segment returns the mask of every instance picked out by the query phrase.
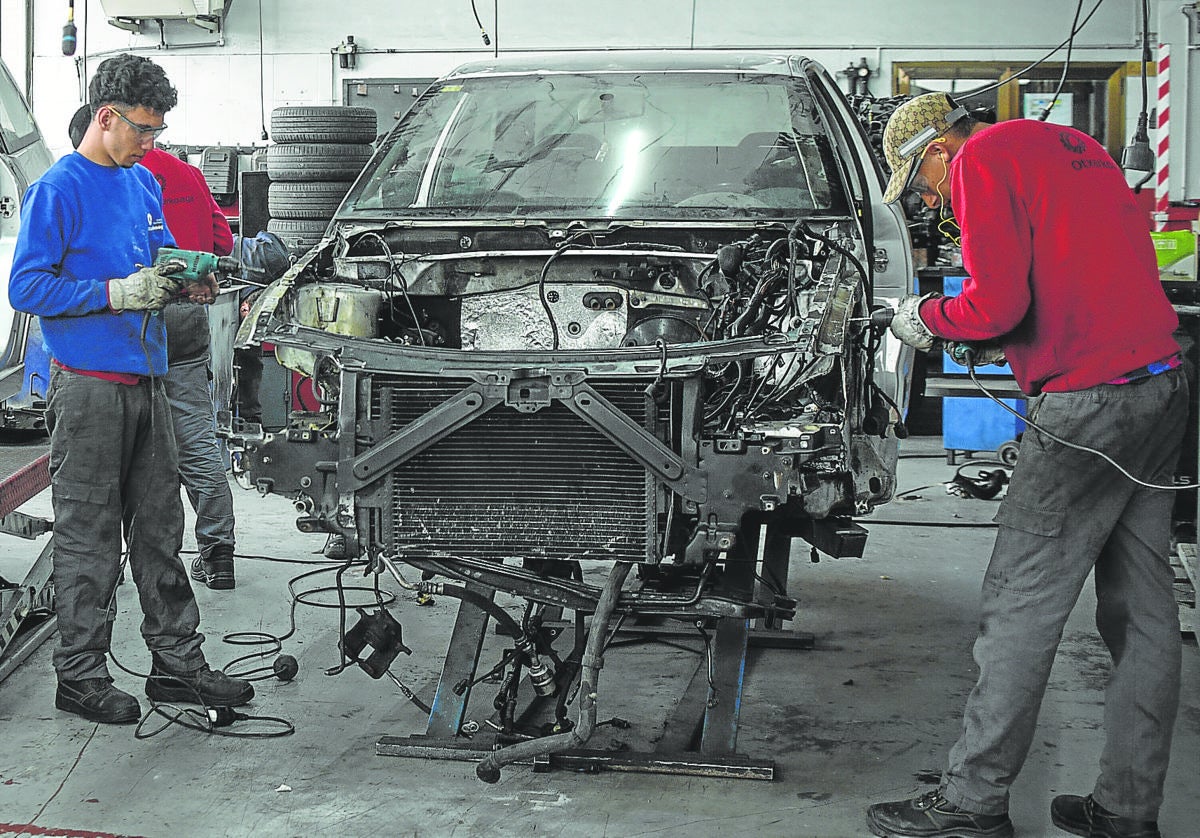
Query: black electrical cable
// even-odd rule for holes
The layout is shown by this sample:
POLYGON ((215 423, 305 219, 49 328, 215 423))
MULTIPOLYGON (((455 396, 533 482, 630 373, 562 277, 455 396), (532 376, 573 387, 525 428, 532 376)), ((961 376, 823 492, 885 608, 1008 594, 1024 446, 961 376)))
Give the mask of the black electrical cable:
POLYGON ((709 690, 709 701, 720 698, 716 695, 717 689, 714 680, 714 672, 715 666, 712 642, 711 637, 705 629, 702 622, 696 621, 695 627, 703 640, 706 668, 706 677, 709 690))
POLYGON ((1152 59, 1149 37, 1149 0, 1142 0, 1141 4, 1142 10, 1142 31, 1143 39, 1142 62, 1140 77, 1142 113, 1148 113, 1148 83, 1146 66, 1152 59))
MULTIPOLYGON (((237 665, 258 658, 265 658, 282 650, 282 643, 293 635, 297 629, 296 610, 298 605, 322 608, 352 608, 361 606, 344 603, 344 595, 338 604, 320 602, 311 598, 335 590, 335 586, 321 586, 297 591, 296 587, 301 581, 320 574, 344 570, 346 562, 334 564, 327 562, 323 566, 294 576, 287 583, 290 601, 288 630, 282 636, 263 631, 238 631, 225 634, 222 639, 227 644, 237 646, 267 646, 267 649, 240 656, 228 662, 222 670, 228 675, 249 680, 266 680, 277 676, 273 666, 263 666, 236 672, 237 665)), ((367 591, 375 594, 375 604, 379 604, 380 599, 377 590, 360 586, 350 586, 342 589, 361 592, 367 591)), ((394 602, 395 596, 388 593, 388 598, 383 604, 394 602)), ((363 562, 350 562, 350 566, 366 564, 363 562)))
POLYGON ((874 300, 873 284, 870 276, 860 260, 849 250, 836 242, 830 237, 814 231, 803 219, 796 222, 796 226, 800 228, 806 235, 823 243, 831 249, 843 255, 855 267, 862 279, 868 300, 874 300))
POLYGON ((1046 121, 1063 89, 1069 70, 1074 39, 1078 29, 1078 22, 1084 0, 1078 0, 1068 40, 1067 51, 1064 61, 1063 69, 1056 89, 1039 117, 1039 121, 1046 121))
POLYGON ((771 591, 770 592, 776 596, 783 596, 783 591, 779 581, 780 580, 769 580, 763 575, 755 571, 753 576, 771 591))
POLYGON ((499 662, 490 669, 481 675, 477 675, 469 680, 464 679, 452 689, 456 695, 461 695, 471 688, 494 677, 505 668, 517 656, 521 654, 520 650, 511 648, 504 651, 499 662))
POLYGON ((494 618, 500 626, 506 629, 508 634, 518 639, 522 638, 526 635, 520 624, 502 607, 492 599, 461 585, 446 583, 422 582, 417 585, 418 590, 424 593, 450 596, 470 603, 494 618))
POLYGON ((706 422, 715 417, 722 411, 736 394, 740 386, 744 376, 743 363, 747 362, 736 361, 734 362, 737 372, 737 378, 733 384, 729 387, 729 392, 717 406, 705 411, 704 420, 706 422))
MULTIPOLYGON (((241 559, 286 564, 329 566, 340 564, 342 560, 325 558, 321 559, 294 559, 236 552, 234 558, 241 559)), ((199 551, 194 549, 181 549, 179 555, 199 555, 199 551)))
POLYGON ((259 39, 258 48, 259 70, 260 117, 261 133, 260 137, 261 141, 267 141, 269 137, 265 113, 264 53, 262 10, 262 0, 258 0, 258 31, 259 39))
POLYGON ((170 726, 176 725, 200 732, 231 738, 248 739, 260 739, 279 738, 295 733, 294 724, 286 719, 274 716, 245 714, 228 707, 210 707, 202 711, 192 708, 179 708, 174 705, 155 702, 138 723, 134 732, 135 739, 142 740, 152 738, 170 726), (221 729, 236 721, 248 721, 278 727, 274 730, 240 731, 221 729), (166 721, 149 732, 144 729, 151 715, 159 715, 166 721))
POLYGON ((1100 6, 1103 0, 1097 0, 1095 5, 1081 23, 1075 27, 1068 37, 1042 57, 1006 78, 981 88, 970 91, 964 95, 975 97, 983 93, 989 92, 1025 75, 1026 73, 1039 66, 1065 46, 1083 29, 1100 6))
POLYGON ((480 31, 482 40, 485 46, 491 46, 491 40, 483 25, 477 10, 475 0, 471 0, 471 7, 475 21, 480 31))
POLYGON ((153 737, 174 724, 202 732, 235 738, 276 738, 292 734, 296 730, 290 721, 279 717, 244 714, 227 707, 207 706, 196 689, 183 680, 150 673, 140 673, 122 664, 110 647, 108 654, 116 667, 127 674, 148 680, 152 678, 167 678, 189 687, 194 695, 196 704, 203 706, 203 711, 190 708, 182 709, 172 704, 151 700, 150 707, 138 721, 134 734, 136 739, 143 740, 153 737), (254 731, 225 731, 217 729, 233 722, 244 720, 253 721, 277 726, 276 730, 254 731), (143 730, 151 715, 160 715, 167 721, 148 733, 143 730), (223 712, 222 724, 218 725, 216 719, 210 719, 208 713, 223 712), (170 708, 176 711, 174 715, 169 715, 161 708, 170 708), (185 717, 195 717, 198 721, 186 721, 185 717))
POLYGON ((339 665, 325 670, 325 674, 331 676, 339 674, 349 667, 353 661, 345 653, 346 620, 347 606, 345 598, 345 591, 342 581, 342 576, 352 565, 353 561, 348 561, 337 569, 335 577, 335 586, 338 596, 339 628, 338 636, 339 640, 338 644, 340 659, 339 665))
MULTIPOLYGON (((1148 111, 1148 96, 1147 65, 1152 60, 1149 38, 1149 0, 1142 0, 1142 25, 1143 45, 1140 77, 1141 95, 1141 106, 1133 139, 1133 144, 1144 143, 1149 144, 1148 127, 1149 118, 1148 111)), ((1135 194, 1139 194, 1141 189, 1151 178, 1155 174, 1152 166, 1140 180, 1132 186, 1132 190, 1135 194)))
POLYGON ((587 235, 592 235, 590 231, 585 230, 574 233, 566 238, 548 258, 544 264, 539 274, 538 287, 538 296, 542 307, 548 319, 552 334, 552 350, 557 351, 560 347, 560 334, 555 316, 546 297, 547 293, 545 288, 548 271, 551 265, 567 250, 572 247, 580 247, 574 243, 581 237, 587 235))
POLYGON ((1028 417, 1017 412, 989 391, 976 376, 973 359, 968 357, 967 369, 972 382, 990 399, 1011 414, 1057 443, 1079 451, 1095 455, 1106 461, 1124 476, 1136 484, 1147 488, 1171 491, 1195 489, 1200 488, 1200 483, 1193 483, 1173 485, 1157 484, 1144 481, 1136 477, 1105 453, 1091 447, 1068 441, 1039 425, 1028 417))
POLYGON ((932 488, 937 484, 927 484, 921 486, 910 488, 901 492, 899 491, 894 493, 894 497, 903 498, 916 492, 932 488))
POLYGON ((544 264, 539 275, 538 288, 539 301, 547 317, 552 334, 552 350, 558 351, 560 342, 560 335, 555 316, 546 297, 545 285, 548 269, 555 259, 561 254, 562 250, 558 250, 550 256, 544 264))
MULTIPOLYGON (((341 559, 333 558, 283 558, 276 556, 260 556, 250 553, 234 552, 234 558, 244 558, 248 561, 255 562, 274 562, 278 564, 309 564, 328 565, 341 564, 341 559)), ((199 550, 179 550, 180 556, 199 556, 199 550)))
MULTIPOLYGON (((394 256, 390 246, 382 235, 374 231, 367 231, 360 236, 359 240, 370 238, 377 241, 389 265, 388 286, 397 288, 401 291, 409 310, 417 336, 422 346, 426 345, 420 322, 410 296, 407 284, 395 263, 394 256), (398 281, 393 283, 393 279, 398 281)), ((388 302, 392 312, 393 320, 395 317, 394 296, 389 293, 388 302)))

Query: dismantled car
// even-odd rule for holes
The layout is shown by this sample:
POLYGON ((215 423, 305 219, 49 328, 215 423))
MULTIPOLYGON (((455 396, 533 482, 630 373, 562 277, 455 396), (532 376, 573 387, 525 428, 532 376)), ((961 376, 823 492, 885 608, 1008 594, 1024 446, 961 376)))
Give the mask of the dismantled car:
MULTIPOLYGON (((912 365, 911 352, 869 324, 869 314, 912 290, 912 256, 902 212, 881 202, 883 177, 866 137, 832 78, 820 65, 799 56, 721 52, 608 52, 500 58, 464 65, 433 84, 381 143, 336 214, 323 240, 259 297, 239 333, 239 345, 273 344, 279 363, 312 378, 320 409, 294 412, 278 432, 223 416, 223 431, 254 486, 295 499, 300 530, 341 535, 350 553, 407 584, 398 568, 406 563, 423 571, 420 591, 449 593, 487 610, 495 590, 528 600, 525 618, 506 627, 516 639, 503 689, 515 689, 523 666, 540 696, 567 695, 580 677, 593 687, 605 630, 612 615, 729 622, 744 633, 752 618, 774 625, 795 615, 786 590, 787 548, 794 536, 833 556, 861 555, 866 533, 853 519, 890 500, 912 365), (539 628, 543 612, 557 607, 594 614, 588 639, 560 656, 539 628), (603 586, 582 571, 599 563, 613 568, 603 586)), ((500 762, 583 742, 582 721, 569 741, 521 741, 480 766, 480 776, 494 780, 500 762)), ((557 731, 573 729, 559 700, 557 731)), ((581 687, 581 721, 595 691, 581 687)))

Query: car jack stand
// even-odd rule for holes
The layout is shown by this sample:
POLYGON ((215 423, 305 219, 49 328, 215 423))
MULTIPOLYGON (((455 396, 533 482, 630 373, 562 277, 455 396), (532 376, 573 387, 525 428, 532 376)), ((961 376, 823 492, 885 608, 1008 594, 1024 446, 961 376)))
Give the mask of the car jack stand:
MULTIPOLYGON (((537 772, 558 768, 587 772, 615 771, 772 780, 776 772, 773 761, 750 758, 735 752, 748 650, 752 646, 799 649, 812 647, 812 636, 770 628, 751 627, 751 619, 735 617, 711 618, 716 629, 711 640, 711 686, 708 662, 703 657, 667 723, 664 735, 651 751, 626 751, 575 749, 548 754, 528 762, 537 772)), ((486 634, 488 615, 469 601, 461 603, 425 733, 403 737, 383 735, 376 743, 376 755, 479 762, 500 746, 494 733, 464 729, 470 690, 461 687, 473 681, 486 634)), ((678 626, 622 626, 617 633, 635 640, 696 635, 696 630, 678 626)), ((740 575, 748 587, 753 587, 754 562, 734 563, 725 573, 740 575)), ((781 569, 778 555, 773 557, 776 578, 787 579, 785 551, 781 569)), ((490 599, 495 594, 489 587, 467 586, 490 599)), ((601 678, 600 692, 606 688, 601 678)))

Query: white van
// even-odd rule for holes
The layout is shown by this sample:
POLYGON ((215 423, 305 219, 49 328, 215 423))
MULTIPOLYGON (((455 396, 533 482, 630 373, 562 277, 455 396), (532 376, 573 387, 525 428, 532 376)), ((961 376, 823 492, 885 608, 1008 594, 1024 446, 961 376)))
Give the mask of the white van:
MULTIPOLYGON (((0 275, 6 280, 10 273, 20 219, 20 203, 28 187, 50 167, 52 158, 29 108, 7 68, 0 61, 0 275)), ((48 381, 44 373, 48 365, 36 317, 12 310, 5 292, 0 295, 0 430, 44 429, 44 410, 48 381)))

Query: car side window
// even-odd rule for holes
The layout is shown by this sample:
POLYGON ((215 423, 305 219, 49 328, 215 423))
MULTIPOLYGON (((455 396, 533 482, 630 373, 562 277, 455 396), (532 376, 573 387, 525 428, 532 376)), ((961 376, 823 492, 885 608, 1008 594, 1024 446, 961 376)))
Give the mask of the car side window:
POLYGON ((37 141, 38 133, 33 117, 25 103, 12 77, 4 67, 0 66, 0 143, 4 152, 13 153, 37 141))

